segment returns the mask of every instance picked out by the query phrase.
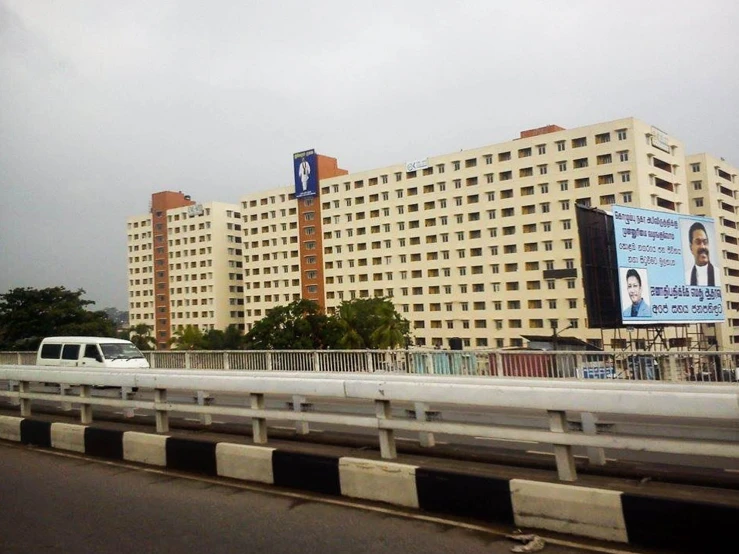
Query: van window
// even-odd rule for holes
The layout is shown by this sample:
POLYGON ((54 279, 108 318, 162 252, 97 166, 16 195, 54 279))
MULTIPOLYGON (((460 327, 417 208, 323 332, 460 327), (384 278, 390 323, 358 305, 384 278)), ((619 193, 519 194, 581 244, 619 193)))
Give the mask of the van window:
POLYGON ((96 344, 87 344, 85 347, 84 358, 93 359, 97 360, 97 361, 101 362, 103 361, 96 344))
POLYGON ((41 350, 41 359, 54 359, 58 360, 60 357, 62 345, 60 344, 43 344, 41 350))
POLYGON ((62 355, 62 359, 67 360, 76 360, 79 358, 80 344, 67 344, 63 346, 62 355))
POLYGON ((113 360, 120 359, 129 359, 144 358, 143 354, 131 343, 104 343, 100 345, 105 358, 113 360))

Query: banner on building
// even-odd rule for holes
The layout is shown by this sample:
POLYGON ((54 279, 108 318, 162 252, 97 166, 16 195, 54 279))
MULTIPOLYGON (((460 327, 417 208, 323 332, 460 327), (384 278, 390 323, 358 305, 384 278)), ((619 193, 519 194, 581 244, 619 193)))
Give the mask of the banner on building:
POLYGON ((317 196, 318 178, 317 159, 315 151, 313 149, 293 154, 295 187, 295 197, 298 198, 317 196))
POLYGON ((618 272, 618 279, 623 325, 641 325, 716 322, 724 322, 720 260, 714 222, 709 218, 613 205, 613 213, 618 272))

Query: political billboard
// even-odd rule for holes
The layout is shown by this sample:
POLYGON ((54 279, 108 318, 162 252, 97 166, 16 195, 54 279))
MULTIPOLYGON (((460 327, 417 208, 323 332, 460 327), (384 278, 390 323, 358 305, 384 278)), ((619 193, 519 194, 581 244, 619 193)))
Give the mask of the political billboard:
POLYGON ((313 149, 293 154, 295 189, 295 198, 301 198, 317 195, 318 180, 317 159, 315 151, 313 149))
POLYGON ((714 223, 710 218, 615 205, 613 209, 614 226, 618 272, 619 295, 621 300, 622 319, 623 325, 640 325, 721 322, 725 320, 721 287, 721 268, 714 223))

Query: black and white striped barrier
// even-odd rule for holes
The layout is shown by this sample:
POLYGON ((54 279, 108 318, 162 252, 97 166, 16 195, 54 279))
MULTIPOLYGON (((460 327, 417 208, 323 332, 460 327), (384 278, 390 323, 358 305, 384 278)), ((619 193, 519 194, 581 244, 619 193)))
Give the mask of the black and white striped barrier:
POLYGON ((524 528, 541 529, 646 547, 669 548, 684 552, 720 551, 734 540, 734 526, 739 519, 739 504, 721 503, 595 488, 583 486, 453 472, 379 460, 291 452, 268 447, 209 441, 139 432, 106 429, 77 424, 55 423, 19 417, 0 416, 0 439, 101 457, 163 467, 174 470, 262 483, 324 494, 376 501, 432 512, 473 518, 483 521, 509 524, 524 528))

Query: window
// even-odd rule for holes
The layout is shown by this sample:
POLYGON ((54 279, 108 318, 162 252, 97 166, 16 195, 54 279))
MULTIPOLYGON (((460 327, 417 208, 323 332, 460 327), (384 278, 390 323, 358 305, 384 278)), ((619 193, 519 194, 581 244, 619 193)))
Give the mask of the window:
POLYGON ((608 205, 615 204, 616 200, 615 199, 615 195, 610 194, 612 195, 604 195, 600 197, 600 205, 608 205))
POLYGON ((584 168, 588 167, 588 158, 581 158, 579 159, 574 159, 573 164, 574 168, 584 168))
POLYGON ((564 151, 566 147, 564 139, 560 141, 556 141, 555 143, 558 151, 564 151))
POLYGON ((566 180, 562 180, 564 181, 559 181, 560 189, 562 191, 567 191, 568 189, 568 181, 566 180))
POLYGON ((703 207, 703 198, 697 198, 694 200, 696 208, 697 207, 703 207))
POLYGON ((622 201, 624 204, 631 203, 632 201, 632 193, 630 192, 624 192, 626 193, 622 193, 622 201))
POLYGON ((630 172, 626 171, 628 172, 624 172, 620 173, 621 177, 621 182, 627 183, 625 182, 630 182, 630 172))
POLYGON ((625 129, 621 129, 616 131, 618 140, 622 141, 627 139, 627 130, 625 129))
POLYGON ((692 184, 694 190, 701 190, 702 188, 702 182, 700 181, 693 181, 692 184))
POLYGON ((582 137, 578 138, 572 139, 572 147, 574 148, 578 148, 587 146, 587 138, 585 137, 582 137))
POLYGON ((700 172, 700 163, 692 163, 690 165, 692 173, 693 172, 700 172))
POLYGON ((540 145, 537 145, 537 151, 539 155, 542 155, 546 153, 546 145, 544 144, 540 145))
POLYGON ((595 143, 597 144, 601 144, 605 143, 610 142, 610 133, 603 133, 601 134, 597 134, 595 137, 595 143))
POLYGON ((567 171, 567 162, 565 161, 559 161, 557 163, 559 171, 562 172, 567 171))

